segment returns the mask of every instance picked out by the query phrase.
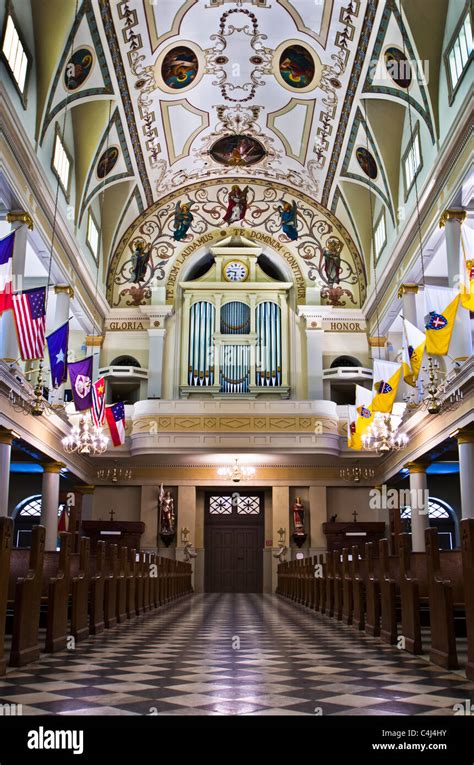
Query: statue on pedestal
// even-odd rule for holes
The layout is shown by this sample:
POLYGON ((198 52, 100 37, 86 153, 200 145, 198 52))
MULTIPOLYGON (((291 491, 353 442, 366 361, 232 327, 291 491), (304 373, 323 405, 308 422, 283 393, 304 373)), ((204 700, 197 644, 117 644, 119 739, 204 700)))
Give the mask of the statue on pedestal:
POLYGON ((306 540, 307 536, 304 525, 305 512, 304 511, 302 502, 300 497, 296 497, 295 501, 291 509, 293 516, 294 529, 293 538, 298 547, 301 547, 306 540))
POLYGON ((159 498, 159 509, 160 513, 159 526, 159 531, 160 537, 164 544, 168 547, 174 539, 176 532, 176 519, 174 507, 174 501, 170 491, 164 491, 163 484, 161 484, 159 498))

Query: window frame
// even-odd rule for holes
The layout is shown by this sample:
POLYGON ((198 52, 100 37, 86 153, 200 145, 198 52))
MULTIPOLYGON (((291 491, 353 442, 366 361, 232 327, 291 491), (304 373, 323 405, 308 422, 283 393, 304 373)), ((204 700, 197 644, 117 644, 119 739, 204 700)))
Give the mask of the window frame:
POLYGON ((56 121, 55 125, 55 129, 52 154, 51 157, 51 169, 59 183, 67 201, 69 203, 73 164, 73 159, 64 142, 59 124, 56 121), (69 162, 68 184, 66 189, 54 164, 56 144, 58 138, 69 162))
POLYGON ((1 59, 3 62, 10 78, 20 98, 23 107, 26 111, 28 99, 27 93, 29 85, 29 80, 33 59, 25 40, 19 23, 10 0, 8 0, 5 9, 5 16, 2 31, 0 54, 1 59), (3 46, 9 17, 11 18, 20 42, 27 60, 25 79, 23 92, 21 91, 9 62, 3 50, 3 46))
POLYGON ((464 25, 466 17, 469 16, 471 25, 471 33, 474 31, 473 20, 470 10, 470 0, 467 1, 463 11, 460 16, 453 33, 443 55, 445 67, 448 86, 448 102, 450 106, 453 104, 457 92, 470 66, 474 57, 474 47, 472 50, 457 82, 453 86, 449 57, 459 36, 461 30, 464 25))
POLYGON ((414 127, 402 157, 402 165, 404 184, 404 201, 407 201, 413 187, 418 176, 423 168, 423 158, 421 146, 420 127, 418 120, 414 127), (408 184, 406 169, 406 163, 409 156, 410 155, 415 141, 418 143, 419 159, 419 164, 411 180, 410 184, 408 184))
POLYGON ((374 227, 373 238, 374 246, 375 262, 377 263, 379 260, 381 255, 387 244, 387 232, 386 221, 385 210, 383 207, 376 221, 374 227), (379 226, 383 219, 384 231, 384 240, 379 252, 377 252, 376 245, 376 233, 379 226))
POLYGON ((96 263, 100 262, 99 261, 101 245, 101 241, 100 228, 94 215, 91 209, 89 208, 88 212, 86 232, 86 243, 90 251, 93 256, 96 263), (89 237, 89 228, 91 219, 97 231, 97 253, 95 253, 92 247, 89 237))

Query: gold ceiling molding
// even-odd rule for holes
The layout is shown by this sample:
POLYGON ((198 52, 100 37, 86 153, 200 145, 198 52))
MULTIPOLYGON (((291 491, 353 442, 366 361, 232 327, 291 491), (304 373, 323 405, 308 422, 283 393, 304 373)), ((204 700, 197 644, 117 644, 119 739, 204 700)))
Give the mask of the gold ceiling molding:
MULTIPOLYGON (((292 98, 284 107, 279 110, 269 113, 267 120, 267 127, 275 133, 282 142, 289 157, 294 159, 301 164, 305 165, 308 147, 316 100, 307 100, 292 98), (299 130, 299 152, 294 151, 292 146, 285 134, 285 132, 278 127, 277 123, 283 116, 294 112, 299 106, 305 109, 305 115, 303 120, 298 121, 303 124, 299 130)), ((295 118, 295 113, 292 118, 295 118)))
POLYGON ((6 219, 8 223, 12 223, 19 222, 27 225, 28 229, 33 231, 33 221, 29 213, 22 211, 15 212, 11 211, 7 213, 6 219))
POLYGON ((462 224, 466 218, 466 210, 458 209, 450 209, 443 212, 440 218, 439 223, 440 228, 444 227, 447 221, 452 220, 457 220, 462 224))
POLYGON ((209 113, 193 106, 186 98, 172 101, 160 101, 160 106, 162 114, 162 118, 170 165, 188 156, 189 156, 191 146, 195 138, 204 130, 210 126, 209 113), (187 124, 186 113, 193 114, 200 118, 200 124, 193 130, 189 134, 180 151, 175 144, 174 132, 172 126, 172 120, 170 116, 172 110, 185 111, 181 115, 181 120, 187 124))
POLYGON ((337 433, 337 421, 329 417, 277 416, 238 416, 167 416, 159 417, 147 416, 136 418, 133 422, 133 434, 141 433, 188 432, 223 433, 227 432, 262 433, 337 433))

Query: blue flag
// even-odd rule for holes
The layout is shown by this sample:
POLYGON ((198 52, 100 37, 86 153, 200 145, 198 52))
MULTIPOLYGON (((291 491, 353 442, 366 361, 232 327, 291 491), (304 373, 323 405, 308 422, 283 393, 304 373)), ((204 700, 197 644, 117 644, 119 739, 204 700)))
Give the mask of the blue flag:
POLYGON ((83 411, 92 408, 92 386, 93 364, 93 357, 89 356, 83 360, 69 364, 69 373, 72 391, 75 407, 77 411, 83 411))
POLYGON ((50 360, 50 366, 52 382, 52 387, 55 388, 61 385, 67 378, 67 360, 68 350, 69 328, 69 320, 52 333, 47 338, 47 342, 50 360))

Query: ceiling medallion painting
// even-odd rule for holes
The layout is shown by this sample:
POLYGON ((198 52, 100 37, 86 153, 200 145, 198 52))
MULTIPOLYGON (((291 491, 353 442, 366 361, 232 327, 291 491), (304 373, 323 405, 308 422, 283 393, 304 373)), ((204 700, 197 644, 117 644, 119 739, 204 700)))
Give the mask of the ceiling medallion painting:
POLYGON ((64 84, 66 89, 72 92, 83 85, 91 73, 94 62, 94 54, 89 48, 81 47, 71 55, 66 64, 64 72, 64 84))
POLYGON ((247 167, 255 164, 259 162, 265 157, 266 153, 265 149, 261 143, 250 135, 228 135, 220 138, 213 144, 209 151, 210 154, 215 161, 228 167, 247 167))
POLYGON ((370 179, 375 180, 378 174, 377 164, 375 159, 371 153, 364 147, 358 147, 355 152, 356 158, 360 166, 363 171, 370 179))
POLYGON ((161 66, 161 75, 164 83, 170 88, 174 90, 181 90, 188 87, 195 79, 198 73, 199 65, 196 53, 189 47, 180 45, 173 48, 167 52, 163 59, 161 66))
POLYGON ((235 227, 260 244, 268 247, 270 258, 276 252, 304 273, 306 285, 320 287, 322 301, 327 304, 341 306, 360 306, 366 295, 366 277, 362 261, 348 233, 330 212, 321 208, 306 195, 295 190, 291 198, 285 197, 288 189, 282 184, 265 185, 261 182, 253 181, 245 186, 237 182, 229 185, 211 181, 204 188, 202 182, 170 195, 164 203, 157 203, 134 223, 124 235, 112 260, 107 279, 107 292, 109 301, 113 307, 130 305, 130 300, 143 304, 149 303, 151 287, 167 280, 176 261, 210 245, 218 235, 222 236, 222 226, 235 227), (142 244, 146 257, 146 268, 139 283, 141 297, 133 285, 137 263, 135 250, 137 239, 142 244), (184 248, 177 251, 175 241, 184 241, 184 248))
POLYGON ((279 58, 278 67, 282 80, 292 89, 306 89, 313 83, 315 76, 315 62, 313 56, 307 48, 300 44, 294 44, 283 49, 279 58))
POLYGON ((411 66, 405 54, 399 49, 393 46, 389 46, 384 53, 384 57, 385 65, 390 76, 395 83, 400 87, 406 89, 410 87, 412 80, 412 73, 411 66))
POLYGON ((116 164, 119 154, 119 149, 115 146, 111 146, 105 150, 99 159, 97 165, 97 177, 100 179, 104 179, 112 170, 116 164))

